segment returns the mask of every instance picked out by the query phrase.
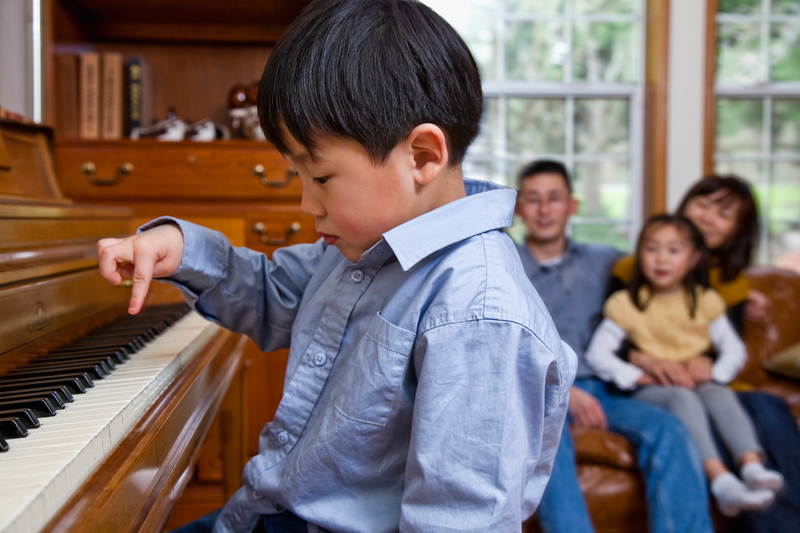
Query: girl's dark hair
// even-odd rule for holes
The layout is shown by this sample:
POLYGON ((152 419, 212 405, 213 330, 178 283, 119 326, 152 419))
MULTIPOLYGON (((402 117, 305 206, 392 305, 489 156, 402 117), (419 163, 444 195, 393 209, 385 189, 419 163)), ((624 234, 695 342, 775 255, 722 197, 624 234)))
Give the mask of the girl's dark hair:
POLYGON ((433 123, 445 132, 451 167, 461 162, 469 145, 478 134, 483 106, 482 90, 478 68, 465 43, 454 29, 429 7, 415 0, 315 0, 295 20, 273 49, 261 79, 258 97, 259 119, 267 139, 283 154, 288 154, 287 133, 312 154, 319 137, 330 136, 354 140, 363 145, 375 165, 385 162, 390 152, 420 124, 433 123))
POLYGON ((757 245, 759 234, 759 222, 757 205, 750 186, 746 181, 734 175, 712 175, 700 180, 685 195, 678 209, 678 213, 685 214, 688 204, 695 198, 701 196, 708 196, 721 190, 727 193, 715 201, 724 205, 729 205, 735 202, 739 202, 739 207, 735 234, 718 248, 710 250, 712 262, 721 269, 721 280, 725 282, 732 281, 750 264, 753 252, 757 245))
POLYGON ((709 287, 709 253, 702 235, 690 220, 681 214, 674 215, 662 214, 650 218, 641 231, 637 244, 636 251, 635 274, 627 286, 627 290, 633 302, 639 310, 644 310, 649 303, 653 295, 652 290, 645 301, 640 301, 640 289, 645 286, 652 289, 648 280, 644 276, 641 265, 641 257, 642 249, 646 236, 657 226, 673 226, 684 235, 693 249, 700 252, 700 258, 695 266, 688 273, 682 284, 688 299, 688 303, 691 317, 695 316, 697 304, 696 289, 709 287))

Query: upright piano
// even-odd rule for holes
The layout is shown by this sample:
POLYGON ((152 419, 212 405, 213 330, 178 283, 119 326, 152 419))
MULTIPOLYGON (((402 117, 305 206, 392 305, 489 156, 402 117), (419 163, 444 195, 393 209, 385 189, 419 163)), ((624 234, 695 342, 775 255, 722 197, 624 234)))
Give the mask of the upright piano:
POLYGON ((114 287, 99 277, 95 245, 99 238, 128 236, 133 230, 132 212, 124 208, 77 205, 63 196, 53 173, 52 134, 48 128, 0 120, 0 437, 0 533, 160 531, 192 473, 204 437, 239 371, 246 340, 209 322, 176 301, 173 292, 155 290, 139 317, 126 316, 130 287, 114 287))

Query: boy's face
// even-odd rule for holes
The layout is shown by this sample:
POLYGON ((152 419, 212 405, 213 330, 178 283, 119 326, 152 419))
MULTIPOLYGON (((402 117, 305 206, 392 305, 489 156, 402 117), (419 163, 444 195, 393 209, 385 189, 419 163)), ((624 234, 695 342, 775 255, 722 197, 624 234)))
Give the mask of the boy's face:
POLYGON ((318 142, 313 155, 288 135, 288 151, 287 158, 299 175, 303 183, 302 210, 316 219, 316 230, 328 245, 335 245, 348 260, 356 263, 363 253, 379 241, 385 232, 417 216, 417 206, 415 201, 414 158, 400 145, 393 150, 384 164, 375 166, 363 146, 353 140, 328 137, 318 142))
POLYGON ((555 173, 540 173, 522 180, 517 209, 517 214, 522 218, 527 230, 527 237, 535 242, 545 243, 550 242, 563 238, 568 218, 577 211, 577 202, 571 195, 563 176, 555 173))

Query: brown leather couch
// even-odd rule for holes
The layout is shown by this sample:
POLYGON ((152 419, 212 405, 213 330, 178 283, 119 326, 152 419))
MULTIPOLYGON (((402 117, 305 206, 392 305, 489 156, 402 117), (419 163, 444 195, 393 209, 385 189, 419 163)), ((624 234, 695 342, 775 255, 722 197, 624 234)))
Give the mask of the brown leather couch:
MULTIPOLYGON (((598 533, 640 533, 648 531, 646 505, 644 497, 645 488, 631 447, 624 438, 614 433, 571 427, 575 444, 580 485, 585 496, 593 523, 598 533)), ((800 341, 800 275, 784 270, 757 267, 749 269, 747 273, 754 288, 766 294, 769 299, 767 317, 762 321, 746 323, 745 340, 749 355, 747 364, 736 380, 736 385, 778 395, 788 402, 796 419, 800 421, 800 381, 783 378, 766 372, 761 365, 779 351, 800 341)), ((717 531, 727 531, 732 524, 712 508, 717 531)), ((540 531, 534 520, 530 520, 524 529, 530 532, 540 531)))

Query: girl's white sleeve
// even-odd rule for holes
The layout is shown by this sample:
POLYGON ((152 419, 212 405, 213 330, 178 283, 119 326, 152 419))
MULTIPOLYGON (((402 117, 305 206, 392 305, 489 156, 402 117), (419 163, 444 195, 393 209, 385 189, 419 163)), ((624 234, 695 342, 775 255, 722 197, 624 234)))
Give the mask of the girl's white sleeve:
POLYGON ((711 340, 719 355, 712 367, 711 377, 715 381, 722 384, 727 384, 737 376, 745 364, 747 356, 745 345, 734 329, 726 314, 722 315, 710 323, 708 329, 711 340))
POLYGON ((596 376, 605 381, 614 383, 621 390, 631 390, 636 388, 636 382, 644 375, 644 371, 636 366, 620 359, 616 354, 626 337, 625 331, 617 324, 608 318, 604 318, 594 333, 585 355, 585 361, 588 367, 594 372, 596 376))

